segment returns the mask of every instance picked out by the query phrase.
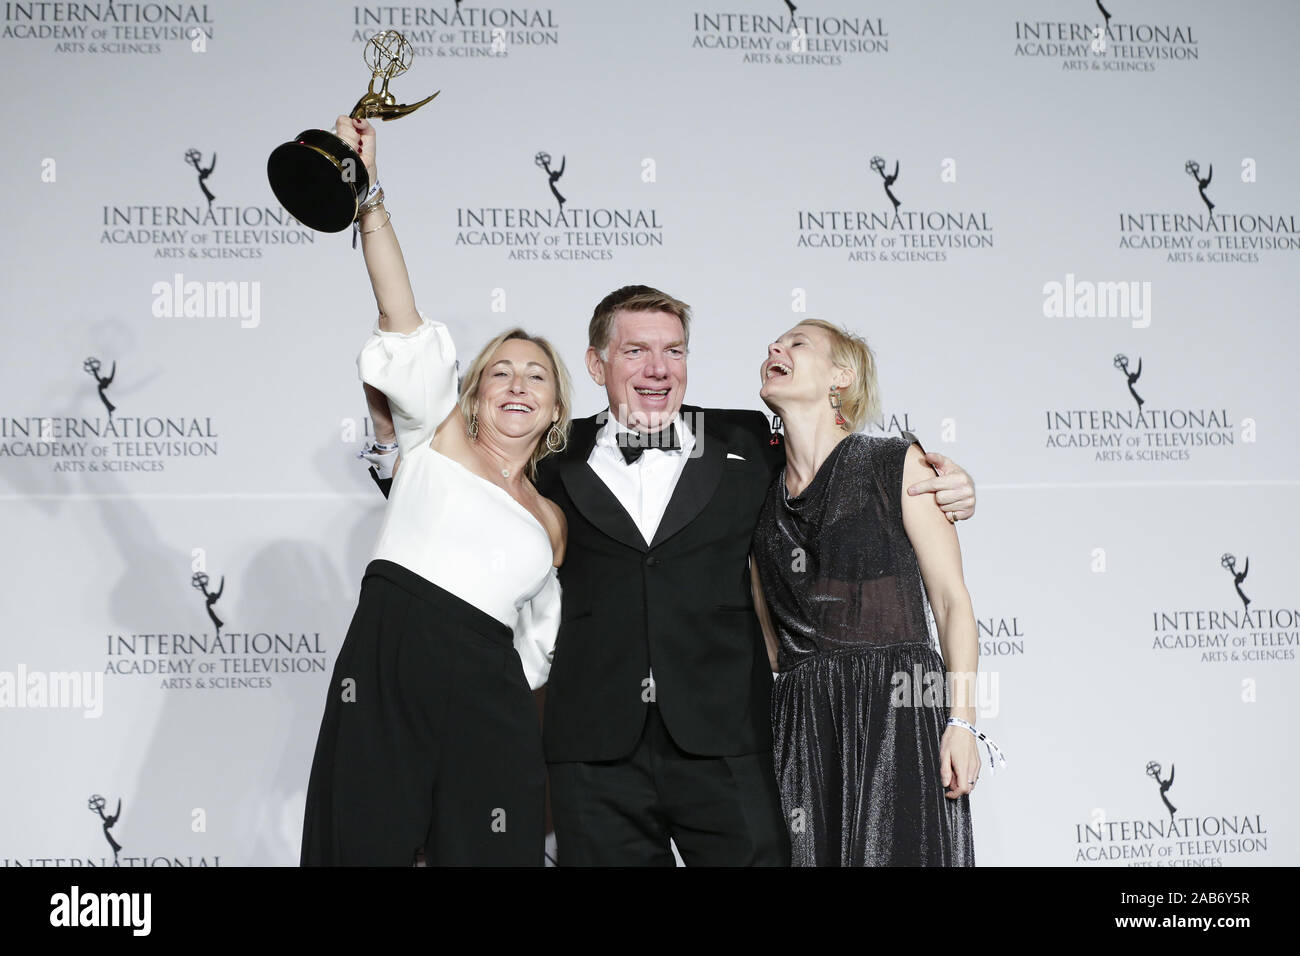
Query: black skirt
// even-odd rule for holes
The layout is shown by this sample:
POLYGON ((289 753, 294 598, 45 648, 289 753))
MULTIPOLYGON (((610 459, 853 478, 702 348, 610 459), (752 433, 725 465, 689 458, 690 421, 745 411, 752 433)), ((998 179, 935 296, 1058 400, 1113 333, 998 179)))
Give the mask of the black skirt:
POLYGON ((508 627, 468 603, 395 563, 378 559, 367 566, 357 609, 333 671, 308 786, 301 855, 302 865, 447 865, 541 866, 544 861, 545 765, 537 710, 508 627))

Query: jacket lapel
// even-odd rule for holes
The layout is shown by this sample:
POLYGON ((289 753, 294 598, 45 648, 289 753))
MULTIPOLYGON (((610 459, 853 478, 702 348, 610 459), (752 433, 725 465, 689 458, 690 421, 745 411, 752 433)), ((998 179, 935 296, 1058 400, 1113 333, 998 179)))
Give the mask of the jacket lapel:
POLYGON ((590 522, 611 538, 639 551, 647 551, 648 547, 637 525, 612 492, 592 469, 588 463, 603 418, 593 417, 574 421, 571 430, 569 448, 560 467, 560 477, 575 508, 590 522))
POLYGON ((727 448, 725 440, 710 428, 708 419, 696 408, 682 406, 683 419, 688 418, 695 425, 694 434, 696 444, 694 456, 687 460, 650 546, 656 547, 681 530, 698 516, 712 498, 720 481, 727 448))

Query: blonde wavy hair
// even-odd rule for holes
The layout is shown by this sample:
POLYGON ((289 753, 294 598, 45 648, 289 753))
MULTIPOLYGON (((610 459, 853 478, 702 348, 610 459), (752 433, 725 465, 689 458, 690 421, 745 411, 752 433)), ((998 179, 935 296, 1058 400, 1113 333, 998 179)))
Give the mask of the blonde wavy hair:
MULTIPOLYGON (((519 328, 513 328, 501 333, 488 342, 469 365, 461 379, 457 404, 467 426, 475 419, 477 402, 482 374, 494 354, 508 340, 522 340, 537 345, 546 356, 552 368, 559 416, 554 423, 563 439, 557 453, 567 446, 572 410, 572 386, 569 372, 553 346, 546 338, 532 335, 519 328)), ((536 480, 538 463, 553 452, 547 443, 548 430, 538 441, 528 462, 529 479, 536 480)))
POLYGON ((834 365, 850 370, 854 375, 851 383, 840 390, 840 412, 846 420, 845 431, 856 432, 879 412, 879 392, 875 356, 865 339, 835 324, 819 319, 803 319, 798 325, 817 327, 827 333, 831 341, 831 360, 834 365))

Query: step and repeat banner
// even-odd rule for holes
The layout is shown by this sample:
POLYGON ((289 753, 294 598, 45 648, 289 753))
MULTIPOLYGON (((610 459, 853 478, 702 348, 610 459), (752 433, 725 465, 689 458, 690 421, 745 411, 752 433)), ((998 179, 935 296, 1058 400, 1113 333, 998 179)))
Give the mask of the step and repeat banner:
POLYGON ((1297 711, 1300 581, 1293 514, 1300 455, 1294 424, 1300 246, 1298 9, 1290 2, 822 0, 373 4, 336 2, 11 2, 0 8, 0 67, 12 106, 0 167, 10 187, 0 239, 4 373, 0 378, 0 768, 0 863, 9 866, 211 866, 296 864, 307 777, 329 675, 349 622, 385 505, 356 455, 371 433, 355 361, 377 312, 351 233, 313 233, 279 206, 266 179, 266 158, 277 145, 351 110, 371 76, 362 54, 377 31, 402 30, 414 57, 390 88, 400 104, 441 95, 400 122, 378 123, 379 172, 422 310, 448 324, 464 357, 510 324, 551 336, 575 373, 579 414, 598 411, 603 394, 581 371, 587 319, 602 295, 629 282, 656 285, 694 306, 688 402, 755 409, 765 345, 805 316, 831 319, 862 333, 877 351, 885 407, 872 432, 911 430, 976 476, 980 508, 959 530, 981 638, 980 721, 1010 760, 972 796, 977 860, 984 865, 1220 867, 1300 863, 1300 832, 1283 803, 1300 780, 1285 748, 1297 711))

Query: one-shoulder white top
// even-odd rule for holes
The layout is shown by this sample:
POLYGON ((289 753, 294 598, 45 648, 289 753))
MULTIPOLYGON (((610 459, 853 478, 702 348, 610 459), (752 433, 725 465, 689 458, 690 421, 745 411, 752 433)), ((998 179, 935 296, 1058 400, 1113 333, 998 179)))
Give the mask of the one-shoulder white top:
POLYGON ((546 683, 559 624, 561 596, 550 537, 536 517, 506 491, 430 447, 435 431, 454 407, 458 390, 455 347, 445 326, 421 314, 422 324, 411 333, 385 332, 376 327, 357 358, 360 378, 388 397, 401 456, 373 558, 393 561, 462 599, 511 628, 526 677, 534 690, 546 683))

